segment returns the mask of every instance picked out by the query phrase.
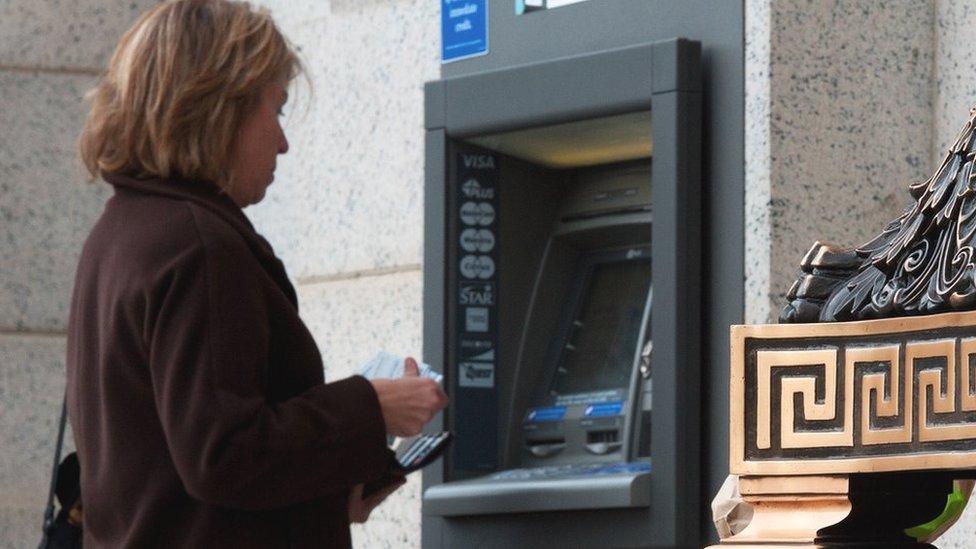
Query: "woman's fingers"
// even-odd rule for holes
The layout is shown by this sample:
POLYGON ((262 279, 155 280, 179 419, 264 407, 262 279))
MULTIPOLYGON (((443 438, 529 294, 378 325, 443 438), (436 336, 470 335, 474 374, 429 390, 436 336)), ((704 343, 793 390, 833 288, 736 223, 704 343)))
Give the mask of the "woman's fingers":
POLYGON ((413 376, 407 376, 397 379, 373 379, 372 383, 378 398, 386 427, 387 433, 397 436, 413 436, 419 433, 424 425, 439 411, 447 405, 447 397, 438 383, 432 379, 413 376))
POLYGON ((411 357, 406 357, 404 365, 404 377, 417 377, 420 375, 419 368, 418 364, 415 359, 411 357))

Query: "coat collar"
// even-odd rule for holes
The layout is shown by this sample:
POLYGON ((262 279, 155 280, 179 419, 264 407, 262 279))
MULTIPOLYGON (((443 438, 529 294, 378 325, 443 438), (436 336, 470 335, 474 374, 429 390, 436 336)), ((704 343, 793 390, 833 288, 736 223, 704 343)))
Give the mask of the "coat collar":
POLYGON ((178 178, 162 179, 139 179, 118 173, 104 173, 103 178, 117 189, 124 189, 138 193, 162 196, 179 200, 191 201, 215 214, 236 230, 267 273, 276 283, 297 310, 297 296, 281 261, 277 258, 269 242, 257 233, 253 225, 240 208, 218 185, 210 181, 178 178))

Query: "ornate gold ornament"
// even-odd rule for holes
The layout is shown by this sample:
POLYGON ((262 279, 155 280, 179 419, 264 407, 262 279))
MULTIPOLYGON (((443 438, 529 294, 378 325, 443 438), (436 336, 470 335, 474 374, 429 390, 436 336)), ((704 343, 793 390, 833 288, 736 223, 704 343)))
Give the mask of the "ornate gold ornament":
POLYGON ((730 469, 733 474, 827 474, 940 469, 976 468, 976 452, 960 452, 960 442, 976 446, 976 312, 935 315, 911 320, 897 319, 832 324, 736 326, 732 331, 730 469))
POLYGON ((740 476, 739 491, 755 512, 748 528, 723 541, 720 547, 891 548, 933 547, 907 534, 909 528, 928 522, 944 510, 955 479, 976 479, 976 151, 976 107, 933 176, 908 188, 915 202, 867 244, 850 250, 817 242, 800 263, 801 275, 792 287, 778 325, 733 326, 731 332, 730 425, 730 471, 740 476))
POLYGON ((830 322, 929 314, 976 309, 976 140, 976 107, 970 111, 970 117, 947 152, 935 173, 927 180, 909 185, 909 190, 915 202, 870 241, 858 248, 848 249, 819 242, 815 243, 801 263, 801 275, 788 294, 789 303, 780 316, 780 322, 830 322))

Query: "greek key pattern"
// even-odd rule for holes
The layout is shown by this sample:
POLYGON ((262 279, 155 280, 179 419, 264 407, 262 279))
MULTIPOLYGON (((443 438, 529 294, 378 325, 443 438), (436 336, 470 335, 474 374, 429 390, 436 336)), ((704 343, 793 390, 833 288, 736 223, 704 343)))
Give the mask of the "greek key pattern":
POLYGON ((947 469, 976 466, 976 313, 955 313, 922 318, 805 325, 734 326, 732 334, 731 433, 731 471, 741 474, 812 474, 919 469, 947 469))

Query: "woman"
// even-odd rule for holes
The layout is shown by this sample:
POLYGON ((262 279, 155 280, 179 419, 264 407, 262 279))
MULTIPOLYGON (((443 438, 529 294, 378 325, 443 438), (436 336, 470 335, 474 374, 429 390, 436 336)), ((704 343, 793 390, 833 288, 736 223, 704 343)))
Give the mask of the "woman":
POLYGON ((80 459, 85 547, 349 547, 349 520, 362 520, 396 485, 364 501, 360 485, 386 475, 392 462, 385 435, 414 435, 447 401, 436 382, 418 377, 412 360, 403 379, 370 381, 358 376, 325 385, 320 354, 297 312, 296 296, 281 263, 240 210, 261 200, 273 179, 276 157, 289 149, 279 121, 288 83, 300 72, 300 63, 267 14, 227 0, 170 0, 150 10, 123 36, 104 76, 93 93, 93 104, 80 140, 81 154, 90 172, 116 189, 82 249, 70 313, 67 362, 69 412, 80 459))

